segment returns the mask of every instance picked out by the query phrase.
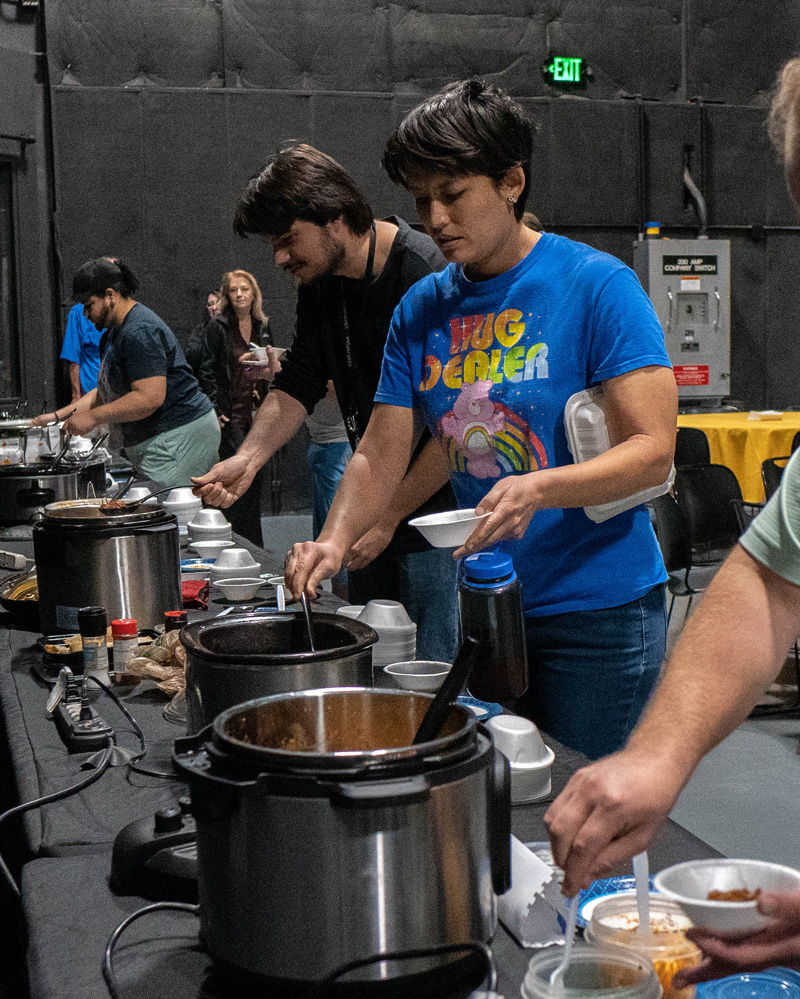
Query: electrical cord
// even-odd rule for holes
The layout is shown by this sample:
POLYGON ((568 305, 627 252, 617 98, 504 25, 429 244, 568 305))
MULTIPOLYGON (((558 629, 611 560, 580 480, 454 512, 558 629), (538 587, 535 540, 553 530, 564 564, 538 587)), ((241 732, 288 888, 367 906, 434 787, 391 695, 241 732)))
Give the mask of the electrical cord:
POLYGON ((352 961, 342 965, 312 985, 302 999, 317 999, 323 995, 326 988, 347 973, 356 969, 391 960, 408 960, 464 952, 472 953, 482 956, 486 967, 485 974, 489 991, 494 992, 496 988, 496 970, 491 950, 485 943, 469 941, 461 943, 376 954, 366 958, 352 961))
MULTIPOLYGON (((97 781, 110 766, 114 745, 113 739, 109 736, 106 741, 106 747, 105 754, 96 770, 74 785, 70 787, 13 807, 0 815, 0 825, 8 819, 16 815, 20 815, 35 808, 61 800, 81 791, 97 781)), ((4 861, 0 855, 0 871, 16 897, 21 898, 20 890, 4 861)))
POLYGON ((138 761, 145 757, 147 749, 144 733, 135 718, 109 685, 100 680, 90 673, 88 677, 110 697, 132 725, 140 743, 141 751, 133 756, 128 762, 128 766, 134 771, 141 774, 174 781, 178 780, 177 774, 173 773, 153 770, 137 765, 138 761))
POLYGON ((112 933, 106 945, 102 966, 102 973, 111 999, 121 999, 121 994, 118 989, 113 968, 113 952, 119 938, 128 926, 143 916, 158 910, 172 910, 183 911, 198 915, 200 906, 186 903, 165 901, 151 904, 141 908, 130 915, 118 925, 112 933))

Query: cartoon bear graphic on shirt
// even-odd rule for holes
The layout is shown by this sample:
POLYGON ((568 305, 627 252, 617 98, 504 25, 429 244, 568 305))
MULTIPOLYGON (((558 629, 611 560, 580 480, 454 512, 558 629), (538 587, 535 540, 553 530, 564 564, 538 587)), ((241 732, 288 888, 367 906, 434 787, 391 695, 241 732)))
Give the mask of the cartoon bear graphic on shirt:
POLYGON ((500 470, 492 442, 494 435, 503 430, 506 421, 504 415, 488 397, 493 382, 488 379, 464 385, 451 411, 440 420, 442 432, 454 438, 456 446, 466 454, 466 471, 477 478, 499 477, 500 470))

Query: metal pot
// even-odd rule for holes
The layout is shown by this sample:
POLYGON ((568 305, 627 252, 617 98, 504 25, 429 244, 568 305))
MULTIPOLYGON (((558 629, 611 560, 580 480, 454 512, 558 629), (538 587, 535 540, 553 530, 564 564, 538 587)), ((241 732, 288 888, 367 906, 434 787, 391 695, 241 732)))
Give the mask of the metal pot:
MULTIPOLYGON (((174 763, 190 788, 197 829, 198 879, 202 936, 213 958, 258 978, 278 990, 308 986, 342 964, 381 954, 491 939, 496 926, 496 897, 510 885, 510 801, 508 763, 466 707, 453 706, 440 738, 415 746, 412 739, 432 698, 424 694, 389 690, 328 689, 272 696, 228 709, 200 734, 176 741, 174 763)), ((373 963, 347 976, 359 995, 451 995, 470 960, 453 954, 373 963)))
POLYGON ((96 496, 103 496, 105 492, 105 467, 100 459, 84 465, 64 464, 53 467, 38 463, 0 466, 0 525, 6 526, 32 522, 40 517, 46 506, 55 502, 85 497, 89 494, 90 483, 96 496))
POLYGON ((174 516, 158 508, 108 516, 99 509, 102 500, 84 500, 52 504, 45 509, 43 519, 33 527, 34 553, 38 577, 40 621, 44 634, 78 630, 77 614, 80 606, 105 606, 109 618, 136 618, 140 628, 152 628, 163 622, 164 611, 182 609, 178 525, 174 516))
POLYGON ((309 651, 305 621, 301 615, 291 612, 277 612, 260 615, 238 615, 196 622, 183 628, 181 638, 187 653, 186 688, 189 733, 197 732, 227 708, 258 697, 321 687, 368 687, 373 683, 372 648, 379 638, 374 630, 363 623, 334 614, 313 613, 316 652, 309 651))

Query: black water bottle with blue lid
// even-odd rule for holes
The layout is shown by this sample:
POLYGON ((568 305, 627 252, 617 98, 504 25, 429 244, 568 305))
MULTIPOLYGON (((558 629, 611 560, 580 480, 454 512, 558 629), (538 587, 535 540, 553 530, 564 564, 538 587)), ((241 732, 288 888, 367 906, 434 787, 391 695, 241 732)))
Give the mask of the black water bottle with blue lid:
POLYGON ((471 694, 482 700, 503 702, 518 698, 527 690, 528 672, 521 584, 517 576, 510 556, 497 550, 469 555, 461 564, 458 595, 460 615, 461 645, 471 638, 481 646, 469 678, 468 687, 471 694))

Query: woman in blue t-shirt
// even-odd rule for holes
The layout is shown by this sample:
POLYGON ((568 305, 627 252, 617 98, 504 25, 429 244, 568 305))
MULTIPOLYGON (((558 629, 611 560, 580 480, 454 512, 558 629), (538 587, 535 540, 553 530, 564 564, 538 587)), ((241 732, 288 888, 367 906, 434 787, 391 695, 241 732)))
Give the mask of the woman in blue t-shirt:
POLYGON ((531 682, 528 694, 515 707, 560 740, 597 758, 622 746, 657 679, 665 647, 664 568, 645 506, 638 506, 598 524, 589 519, 582 508, 616 501, 664 482, 672 465, 678 394, 658 320, 634 273, 617 259, 567 239, 527 227, 522 219, 530 185, 532 129, 520 106, 498 89, 469 80, 447 88, 409 113, 386 147, 383 166, 414 196, 420 220, 451 265, 410 288, 394 313, 370 426, 349 466, 319 542, 295 546, 287 561, 287 577, 296 596, 305 585, 312 593, 376 517, 414 440, 414 409, 420 412, 446 452, 459 505, 489 514, 455 557, 498 546, 511 556, 522 581, 531 682), (614 448, 582 464, 572 463, 562 417, 570 395, 601 385, 614 448))

